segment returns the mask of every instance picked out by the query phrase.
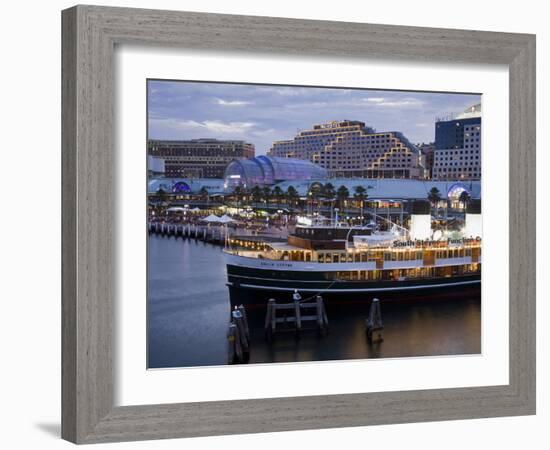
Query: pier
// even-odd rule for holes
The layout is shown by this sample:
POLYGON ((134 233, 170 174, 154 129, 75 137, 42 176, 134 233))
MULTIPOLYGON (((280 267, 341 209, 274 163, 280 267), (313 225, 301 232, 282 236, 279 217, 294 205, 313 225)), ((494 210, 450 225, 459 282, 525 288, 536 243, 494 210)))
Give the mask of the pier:
MULTIPOLYGON (((316 331, 318 337, 326 337, 329 331, 327 314, 323 300, 320 295, 303 300, 298 297, 291 302, 278 303, 273 297, 267 301, 264 328, 265 341, 269 347, 273 345, 277 335, 284 333, 292 333, 295 339, 299 341, 304 331, 316 331), (314 323, 308 327, 306 323, 314 323)), ((250 330, 246 309, 242 304, 232 310, 227 334, 228 342, 228 364, 240 364, 249 362, 252 349, 250 330)), ((366 339, 369 345, 380 344, 384 341, 383 334, 384 328, 379 298, 374 298, 370 304, 368 316, 365 320, 366 339)))
POLYGON ((316 329, 320 336, 325 336, 328 332, 328 319, 323 300, 318 294, 312 302, 296 300, 291 303, 277 303, 275 299, 270 299, 268 302, 264 328, 265 332, 266 340, 271 343, 275 338, 277 332, 292 331, 298 339, 304 329, 304 323, 309 322, 315 322, 316 329), (282 316, 277 312, 283 312, 282 316), (307 311, 310 314, 303 314, 307 311))
POLYGON ((166 222, 148 222, 148 233, 164 237, 171 237, 187 239, 193 239, 217 245, 221 245, 223 246, 226 240, 231 234, 228 228, 224 226, 214 226, 186 223, 188 224, 181 224, 166 222))

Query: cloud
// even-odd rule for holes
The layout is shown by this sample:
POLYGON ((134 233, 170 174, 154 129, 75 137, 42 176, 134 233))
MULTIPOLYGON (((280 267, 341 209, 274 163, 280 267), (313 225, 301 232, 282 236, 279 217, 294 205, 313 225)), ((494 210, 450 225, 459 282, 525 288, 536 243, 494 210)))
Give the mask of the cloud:
POLYGON ((295 103, 285 104, 284 107, 290 109, 295 109, 316 108, 326 108, 331 105, 334 106, 335 103, 330 103, 322 101, 311 101, 313 102, 295 103))
POLYGON ((317 88, 304 87, 288 86, 256 86, 256 91, 262 95, 264 95, 267 93, 275 94, 277 96, 289 97, 306 96, 310 96, 318 94, 321 89, 317 88))
POLYGON ((385 99, 382 97, 370 97, 363 100, 365 101, 375 103, 380 103, 384 102, 385 99))
POLYGON ((164 128, 182 131, 200 131, 205 133, 224 134, 232 135, 235 134, 242 134, 247 132, 254 128, 255 123, 251 122, 225 122, 218 120, 206 120, 201 122, 192 120, 182 120, 166 118, 164 119, 156 118, 150 120, 150 125, 164 128))
POLYGON ((215 100, 218 105, 227 106, 243 106, 250 105, 254 102, 249 101, 239 100, 226 100, 218 98, 215 100))
POLYGON ((419 99, 413 98, 405 98, 397 100, 393 100, 383 97, 370 97, 362 99, 366 102, 373 103, 377 106, 392 107, 420 106, 421 106, 425 103, 419 99))

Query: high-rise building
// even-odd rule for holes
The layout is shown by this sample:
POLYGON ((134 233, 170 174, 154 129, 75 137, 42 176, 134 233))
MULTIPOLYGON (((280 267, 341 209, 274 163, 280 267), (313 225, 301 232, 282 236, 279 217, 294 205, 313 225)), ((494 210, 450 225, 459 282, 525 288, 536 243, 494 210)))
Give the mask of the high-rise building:
POLYGON ((419 149, 421 156, 421 163, 425 170, 424 174, 424 178, 430 179, 432 176, 432 170, 434 161, 435 143, 427 143, 417 144, 417 148, 419 149))
POLYGON ((164 159, 164 171, 166 177, 209 178, 222 178, 226 167, 232 160, 252 158, 256 155, 254 145, 243 141, 235 140, 200 139, 182 141, 168 140, 149 140, 148 145, 148 152, 150 156, 164 159))
POLYGON ((480 179, 481 175, 481 104, 470 107, 454 119, 437 121, 435 125, 435 144, 434 159, 432 171, 432 179, 437 180, 462 179, 480 179))
POLYGON ((344 120, 315 125, 310 130, 301 131, 294 139, 274 142, 268 154, 272 156, 305 159, 317 164, 328 170, 331 176, 346 177, 391 178, 423 178, 424 170, 421 164, 419 150, 401 133, 396 131, 378 132, 359 121, 344 120))

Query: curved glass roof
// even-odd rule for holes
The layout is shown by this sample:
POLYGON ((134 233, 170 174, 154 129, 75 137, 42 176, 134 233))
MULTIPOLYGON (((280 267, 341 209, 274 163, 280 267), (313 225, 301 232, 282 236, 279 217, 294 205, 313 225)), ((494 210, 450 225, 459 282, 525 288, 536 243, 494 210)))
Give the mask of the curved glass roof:
POLYGON ((224 176, 224 184, 226 188, 233 188, 237 186, 241 186, 248 188, 258 185, 268 185, 283 181, 300 181, 324 178, 328 176, 327 170, 309 161, 300 159, 276 157, 262 155, 251 159, 241 159, 232 161, 226 168, 224 176))

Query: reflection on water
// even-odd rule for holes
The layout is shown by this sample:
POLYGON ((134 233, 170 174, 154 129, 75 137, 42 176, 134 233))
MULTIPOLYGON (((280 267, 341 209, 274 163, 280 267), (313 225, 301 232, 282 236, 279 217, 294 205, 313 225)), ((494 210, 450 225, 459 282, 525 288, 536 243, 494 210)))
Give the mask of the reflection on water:
MULTIPOLYGON (((222 248, 196 241, 150 236, 148 252, 148 355, 150 368, 218 365, 227 364, 227 345, 226 334, 229 315, 229 302, 222 248)), ((292 333, 278 335, 274 343, 269 345, 264 341, 262 317, 251 320, 251 363, 333 360, 384 357, 470 354, 481 353, 481 312, 479 291, 466 291, 463 296, 457 295, 455 288, 453 297, 442 301, 429 301, 400 304, 387 304, 381 297, 384 328, 384 342, 370 346, 366 340, 364 320, 368 313, 368 307, 360 305, 340 311, 327 308, 331 334, 319 338, 315 332, 305 332, 298 341, 292 333)))

